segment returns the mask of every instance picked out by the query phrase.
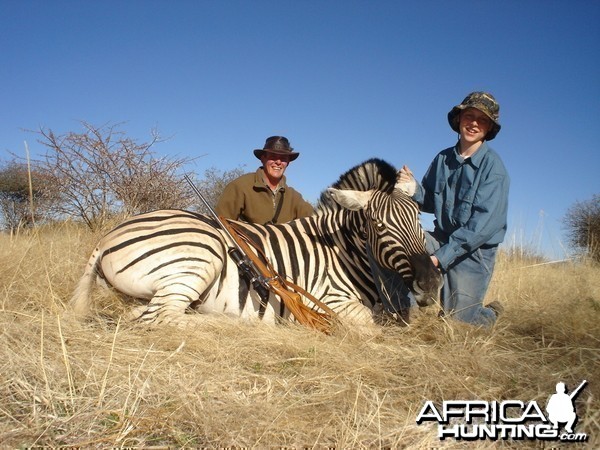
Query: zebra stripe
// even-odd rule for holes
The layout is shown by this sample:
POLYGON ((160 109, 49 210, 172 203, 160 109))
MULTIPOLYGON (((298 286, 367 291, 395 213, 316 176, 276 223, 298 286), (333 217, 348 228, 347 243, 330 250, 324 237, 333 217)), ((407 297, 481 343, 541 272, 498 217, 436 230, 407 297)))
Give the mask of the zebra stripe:
MULTIPOLYGON (((438 294, 441 278, 427 256, 416 204, 404 194, 395 189, 396 169, 381 160, 373 159, 351 169, 321 196, 316 215, 299 219, 285 224, 265 225, 238 223, 245 233, 263 252, 277 271, 321 300, 344 320, 359 323, 370 323, 380 302, 366 255, 366 245, 370 246, 375 257, 382 266, 398 272, 422 304, 430 303, 438 294)), ((118 226, 101 239, 91 257, 72 299, 73 310, 82 315, 90 308, 90 290, 98 277, 119 291, 132 297, 150 300, 148 304, 134 311, 135 318, 148 323, 168 323, 183 324, 198 322, 200 315, 185 313, 191 305, 201 312, 223 313, 243 318, 275 322, 289 317, 290 313, 282 302, 272 294, 264 306, 227 253, 228 247, 226 237, 213 219, 193 212, 177 210, 160 210, 134 217, 118 226)))

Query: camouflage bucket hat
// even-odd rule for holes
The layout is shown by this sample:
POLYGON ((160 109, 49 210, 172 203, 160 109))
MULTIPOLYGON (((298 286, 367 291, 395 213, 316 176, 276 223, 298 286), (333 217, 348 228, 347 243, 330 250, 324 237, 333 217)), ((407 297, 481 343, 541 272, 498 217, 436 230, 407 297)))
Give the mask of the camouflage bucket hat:
POLYGON ((448 114, 448 121, 451 127, 455 132, 460 133, 459 126, 459 116, 461 111, 468 108, 475 108, 481 111, 489 117, 493 123, 486 137, 487 141, 494 139, 501 128, 499 121, 499 105, 495 99, 491 94, 484 92, 471 92, 462 102, 462 103, 454 107, 448 114))

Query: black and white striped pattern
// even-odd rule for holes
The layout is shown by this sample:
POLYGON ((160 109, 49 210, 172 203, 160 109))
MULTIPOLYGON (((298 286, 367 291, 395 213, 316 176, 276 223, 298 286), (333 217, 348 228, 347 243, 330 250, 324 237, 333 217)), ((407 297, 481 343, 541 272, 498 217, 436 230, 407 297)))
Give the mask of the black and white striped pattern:
MULTIPOLYGON (((423 231, 419 223, 417 205, 403 193, 394 189, 397 171, 386 162, 372 159, 352 169, 322 195, 316 215, 277 225, 240 224, 244 231, 264 252, 278 272, 305 289, 325 303, 344 320, 357 323, 373 322, 373 311, 379 301, 366 254, 367 241, 380 265, 400 273, 420 304, 430 304, 439 293, 440 277, 425 252, 423 231)), ((74 310, 82 315, 89 309, 90 291, 97 277, 102 279, 118 291, 133 297, 150 300, 148 304, 135 309, 135 318, 148 323, 187 323, 199 320, 199 314, 186 314, 190 305, 200 312, 222 313, 247 319, 255 318, 270 322, 289 317, 289 310, 272 294, 265 309, 256 293, 241 276, 236 265, 228 256, 225 236, 214 220, 203 215, 177 210, 161 210, 133 217, 107 234, 98 244, 79 283, 72 301, 74 310)))

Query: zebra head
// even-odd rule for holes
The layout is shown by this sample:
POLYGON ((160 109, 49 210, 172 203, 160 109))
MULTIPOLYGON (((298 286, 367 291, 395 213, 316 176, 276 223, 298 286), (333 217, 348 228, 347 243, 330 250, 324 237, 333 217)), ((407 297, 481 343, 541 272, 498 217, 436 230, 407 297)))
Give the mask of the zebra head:
MULTIPOLYGON (((367 190, 362 190, 364 186, 356 186, 361 190, 329 188, 328 193, 340 206, 353 211, 360 211, 363 218, 362 224, 364 237, 379 265, 399 274, 407 286, 413 293, 419 306, 426 306, 438 301, 442 280, 441 274, 433 264, 425 247, 425 235, 419 220, 419 206, 407 195, 394 187, 396 170, 392 169, 389 175, 367 190)), ((376 164, 387 164, 377 160, 376 164)), ((373 163, 373 159, 367 163, 373 163)))

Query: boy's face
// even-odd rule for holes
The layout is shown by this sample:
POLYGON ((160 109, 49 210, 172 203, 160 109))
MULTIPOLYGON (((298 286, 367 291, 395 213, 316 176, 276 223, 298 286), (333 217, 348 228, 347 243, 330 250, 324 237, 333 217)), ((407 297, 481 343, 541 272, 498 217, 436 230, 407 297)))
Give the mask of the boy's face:
POLYGON ((481 111, 475 108, 467 108, 460 113, 460 119, 459 126, 461 137, 468 142, 475 142, 484 140, 492 125, 491 119, 481 111))

